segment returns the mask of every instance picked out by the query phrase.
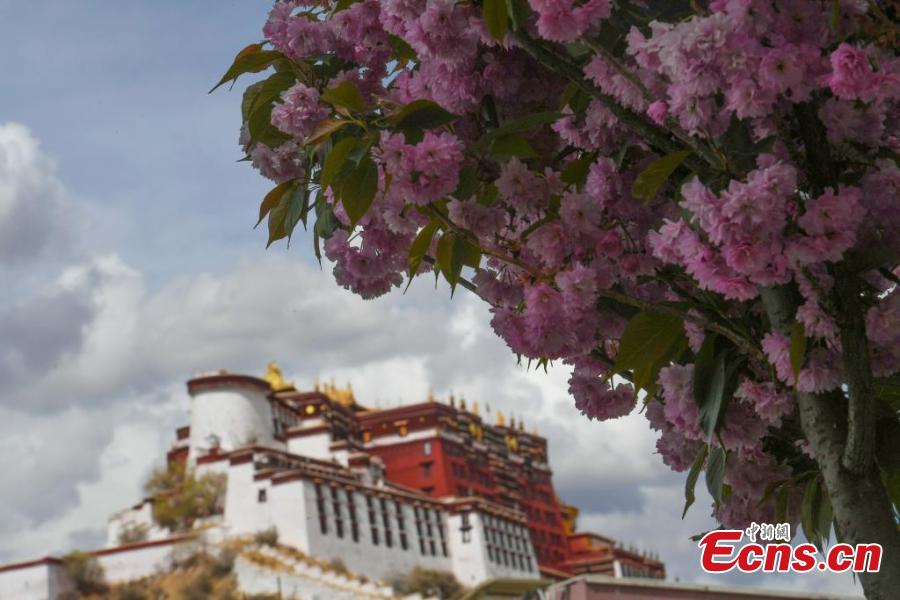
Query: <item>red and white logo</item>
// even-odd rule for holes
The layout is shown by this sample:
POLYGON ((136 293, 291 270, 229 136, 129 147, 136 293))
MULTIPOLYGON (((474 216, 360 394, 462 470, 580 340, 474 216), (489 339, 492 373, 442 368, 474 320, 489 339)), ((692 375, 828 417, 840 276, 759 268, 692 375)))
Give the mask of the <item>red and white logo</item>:
POLYGON ((784 523, 776 525, 755 523, 745 531, 737 530, 717 530, 706 533, 699 542, 701 567, 708 573, 726 573, 736 569, 741 572, 750 573, 762 571, 768 573, 824 571, 837 572, 879 572, 883 548, 878 544, 858 544, 854 546, 843 543, 834 544, 820 557, 817 547, 810 543, 804 543, 794 546, 790 544, 790 525, 784 523), (750 542, 740 545, 746 534, 750 542), (757 531, 760 535, 761 543, 756 542, 757 531))

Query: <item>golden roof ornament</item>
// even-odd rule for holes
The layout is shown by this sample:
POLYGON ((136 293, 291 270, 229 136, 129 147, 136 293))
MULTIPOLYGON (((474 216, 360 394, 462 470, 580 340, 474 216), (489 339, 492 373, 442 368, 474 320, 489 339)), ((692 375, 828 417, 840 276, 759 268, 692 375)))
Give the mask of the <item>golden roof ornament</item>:
POLYGON ((466 408, 465 398, 460 398, 460 409, 464 411, 468 410, 466 408))
POLYGON ((263 378, 275 392, 294 389, 294 386, 292 382, 285 381, 282 371, 275 361, 270 361, 267 366, 267 370, 263 378))
POLYGON ((477 416, 479 415, 479 406, 477 402, 477 401, 472 403, 472 406, 471 413, 477 416))
POLYGON ((354 393, 352 389, 352 385, 348 382, 345 387, 339 387, 332 381, 330 385, 326 385, 324 389, 325 393, 335 402, 349 408, 357 404, 354 393))
POLYGON ((499 426, 505 426, 505 418, 502 412, 498 410, 497 413, 496 425, 499 426))

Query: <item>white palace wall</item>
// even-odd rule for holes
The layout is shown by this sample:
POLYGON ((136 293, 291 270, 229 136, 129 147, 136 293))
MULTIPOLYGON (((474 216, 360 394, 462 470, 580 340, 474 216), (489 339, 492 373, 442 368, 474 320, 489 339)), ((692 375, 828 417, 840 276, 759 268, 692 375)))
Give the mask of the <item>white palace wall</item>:
POLYGON ((229 451, 254 443, 275 448, 284 448, 284 444, 274 438, 272 409, 265 393, 249 386, 234 386, 226 389, 218 388, 194 392, 191 406, 189 464, 193 465, 198 455, 203 454, 217 442, 221 451, 229 451))

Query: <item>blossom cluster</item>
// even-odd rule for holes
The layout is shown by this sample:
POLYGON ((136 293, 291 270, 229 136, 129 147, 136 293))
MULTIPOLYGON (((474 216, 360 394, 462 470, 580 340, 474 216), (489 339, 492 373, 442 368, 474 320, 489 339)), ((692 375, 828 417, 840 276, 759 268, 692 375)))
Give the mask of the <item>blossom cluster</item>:
MULTIPOLYGON (((656 448, 666 464, 677 471, 689 469, 700 448, 709 443, 728 451, 725 480, 732 492, 716 508, 716 516, 729 526, 766 519, 760 501, 767 484, 792 476, 784 456, 772 455, 763 442, 769 433, 797 416, 793 393, 837 390, 845 380, 833 300, 834 264, 871 253, 895 257, 900 250, 900 172, 896 160, 900 146, 900 60, 860 34, 866 2, 842 0, 836 23, 833 2, 802 0, 712 0, 704 13, 631 24, 620 51, 601 40, 615 9, 610 0, 527 0, 528 17, 518 35, 492 36, 478 4, 444 0, 366 0, 348 5, 277 1, 262 31, 271 47, 290 60, 322 73, 288 87, 272 102, 271 125, 286 138, 274 144, 253 140, 245 126, 240 141, 256 168, 277 183, 321 175, 323 157, 347 131, 357 131, 377 170, 371 203, 362 219, 351 219, 335 185, 317 192, 317 202, 327 203, 340 226, 323 244, 339 284, 366 298, 383 295, 431 266, 423 261, 410 273, 413 240, 432 227, 425 254, 439 259, 441 231, 477 244, 482 259, 468 277, 492 313, 491 326, 513 352, 528 359, 560 361, 572 367, 569 389, 577 408, 588 418, 603 420, 626 416, 637 406, 640 392, 615 369, 625 328, 638 307, 684 306, 685 349, 656 367, 644 413, 660 437, 656 448), (745 360, 714 437, 704 433, 694 392, 694 368, 711 321, 734 327, 734 338, 748 338, 763 360, 745 360), (790 285, 802 299, 795 315, 809 346, 795 377, 788 334, 765 325, 760 289, 790 285), (680 165, 642 203, 633 192, 665 153, 640 133, 648 130, 680 143, 708 168, 680 165), (808 163, 816 149, 797 141, 809 107, 833 158, 844 167, 839 181, 824 187, 813 184, 808 163), (350 81, 371 115, 358 114, 327 145, 306 143, 326 120, 346 117, 323 92, 350 81), (386 116, 400 107, 425 100, 454 118, 416 131, 392 127, 386 116), (573 92, 570 74, 548 67, 546 56, 574 65, 580 78, 573 92), (495 135, 506 124, 557 111, 557 116, 495 135), (548 54, 537 54, 523 40, 545 45, 548 54)), ((895 265, 888 262, 861 272, 873 294, 865 316, 875 376, 884 377, 900 370, 900 296, 893 287, 895 265)))

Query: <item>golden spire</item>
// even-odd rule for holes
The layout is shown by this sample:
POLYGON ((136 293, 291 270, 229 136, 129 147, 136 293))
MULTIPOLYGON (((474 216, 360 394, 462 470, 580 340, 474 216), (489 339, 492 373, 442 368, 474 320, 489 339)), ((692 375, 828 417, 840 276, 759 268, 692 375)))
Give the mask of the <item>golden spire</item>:
POLYGON ((433 391, 433 389, 429 388, 427 399, 428 402, 435 402, 436 400, 433 391))
POLYGON ((284 380, 282 371, 275 361, 270 361, 267 366, 267 370, 263 378, 275 392, 285 390, 294 389, 293 383, 284 380))
POLYGON ((472 406, 471 413, 477 416, 479 415, 479 406, 477 402, 477 401, 472 403, 472 406))
POLYGON ((314 391, 319 392, 320 390, 320 382, 318 374, 315 378, 314 383, 314 391))
POLYGON ((497 416, 496 423, 498 426, 505 426, 505 418, 502 412, 498 410, 497 412, 497 416))
POLYGON ((510 420, 510 428, 514 430, 516 429, 516 424, 515 417, 511 415, 510 420))
POLYGON ((449 402, 450 406, 454 408, 456 407, 455 402, 455 397, 451 393, 449 397, 449 402))
POLYGON ((520 432, 525 432, 525 427, 524 420, 520 418, 518 428, 520 432))
POLYGON ((466 406, 465 399, 461 397, 460 400, 460 409, 464 411, 466 411, 466 406))

